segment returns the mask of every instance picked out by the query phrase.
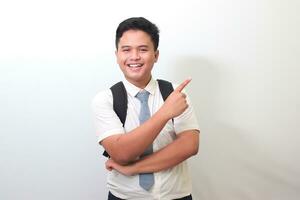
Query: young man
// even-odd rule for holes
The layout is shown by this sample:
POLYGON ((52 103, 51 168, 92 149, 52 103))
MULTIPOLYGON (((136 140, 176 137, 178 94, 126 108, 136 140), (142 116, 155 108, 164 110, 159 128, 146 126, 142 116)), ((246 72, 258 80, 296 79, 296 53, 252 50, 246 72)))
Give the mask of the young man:
POLYGON ((164 102, 157 81, 151 76, 151 71, 159 56, 158 45, 159 39, 158 27, 143 17, 138 18, 130 18, 120 23, 116 32, 116 55, 118 64, 125 77, 123 83, 127 92, 128 105, 126 121, 123 125, 113 108, 113 99, 112 92, 108 89, 97 94, 93 100, 92 105, 95 118, 96 130, 99 137, 99 142, 111 157, 106 163, 106 167, 109 171, 108 178, 109 200, 118 199, 153 200, 192 199, 191 192, 191 181, 186 160, 198 152, 199 140, 199 127, 194 112, 187 96, 182 92, 191 79, 186 80, 175 88, 164 102))

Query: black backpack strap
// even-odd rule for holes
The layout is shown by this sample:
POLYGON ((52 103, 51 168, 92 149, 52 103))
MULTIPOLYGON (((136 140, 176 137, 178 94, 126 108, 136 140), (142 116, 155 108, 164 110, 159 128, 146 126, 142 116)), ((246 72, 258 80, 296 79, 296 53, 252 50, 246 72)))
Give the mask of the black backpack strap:
MULTIPOLYGON (((113 99, 113 108, 115 112, 124 126, 127 114, 127 108, 128 102, 127 97, 127 93, 123 83, 121 81, 117 83, 110 88, 112 93, 113 99)), ((109 155, 105 150, 103 154, 103 155, 107 157, 109 157, 109 155)))
MULTIPOLYGON (((159 86, 160 91, 162 95, 164 102, 168 97, 174 90, 172 83, 168 81, 160 79, 157 79, 159 86)), ((172 117, 172 121, 174 124, 174 120, 172 117)))
POLYGON ((157 79, 159 86, 160 91, 162 95, 164 102, 170 94, 174 91, 174 89, 171 82, 165 80, 157 79))
POLYGON ((122 81, 121 81, 117 83, 110 88, 112 92, 113 98, 113 108, 115 112, 124 126, 127 114, 127 104, 128 106, 127 93, 125 87, 122 81))

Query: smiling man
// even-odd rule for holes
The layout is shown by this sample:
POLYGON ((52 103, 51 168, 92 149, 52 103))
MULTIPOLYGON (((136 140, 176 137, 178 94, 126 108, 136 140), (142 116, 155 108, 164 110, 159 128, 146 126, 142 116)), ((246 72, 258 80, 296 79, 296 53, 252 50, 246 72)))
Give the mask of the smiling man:
POLYGON ((171 87, 175 88, 165 99, 161 83, 153 78, 151 72, 159 56, 158 46, 159 42, 159 31, 155 24, 142 17, 130 18, 120 23, 116 32, 116 55, 118 64, 124 75, 124 79, 121 84, 125 90, 126 98, 126 110, 124 123, 115 111, 115 101, 121 101, 120 97, 111 90, 107 89, 97 94, 92 103, 97 134, 99 138, 99 144, 103 146, 110 157, 105 164, 109 171, 107 180, 109 189, 108 200, 132 199, 137 200, 168 200, 177 199, 188 200, 192 199, 191 181, 186 160, 198 152, 199 140, 199 126, 189 99, 183 90, 192 80, 188 79, 175 87, 170 83, 171 87))
POLYGON ((116 55, 118 63, 126 79, 133 84, 138 87, 143 88, 147 85, 151 78, 151 72, 154 64, 158 58, 159 52, 156 48, 152 42, 151 37, 145 32, 140 30, 136 30, 132 29, 134 30, 129 30, 123 33, 122 37, 119 40, 117 45, 116 55))

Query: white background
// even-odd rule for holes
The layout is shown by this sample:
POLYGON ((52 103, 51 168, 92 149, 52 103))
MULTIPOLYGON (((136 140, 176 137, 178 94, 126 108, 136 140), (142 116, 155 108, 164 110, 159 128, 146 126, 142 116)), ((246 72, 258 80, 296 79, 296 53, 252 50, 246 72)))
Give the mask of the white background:
POLYGON ((124 19, 134 16, 143 16, 157 24, 161 31, 160 58, 154 69, 154 77, 167 79, 178 83, 190 76, 194 79, 187 89, 192 99, 201 126, 201 141, 199 154, 190 160, 194 187, 193 194, 195 200, 295 200, 300 198, 299 120, 300 116, 300 71, 299 67, 300 47, 300 0, 265 0, 155 1, 128 1, 54 0, 50 1, 32 0, 12 0, 0 2, 0 200, 99 200, 106 199, 107 191, 104 164, 105 159, 101 155, 102 149, 98 146, 93 124, 90 104, 93 97, 97 92, 110 86, 121 79, 122 75, 116 63, 114 53, 114 39, 116 26, 124 19))

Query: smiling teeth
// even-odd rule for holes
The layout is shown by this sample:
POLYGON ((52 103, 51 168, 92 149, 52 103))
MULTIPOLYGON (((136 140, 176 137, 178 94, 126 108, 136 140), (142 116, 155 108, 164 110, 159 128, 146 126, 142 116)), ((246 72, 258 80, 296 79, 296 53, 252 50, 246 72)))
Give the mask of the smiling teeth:
POLYGON ((127 66, 132 67, 141 67, 143 65, 139 64, 130 64, 127 66))

